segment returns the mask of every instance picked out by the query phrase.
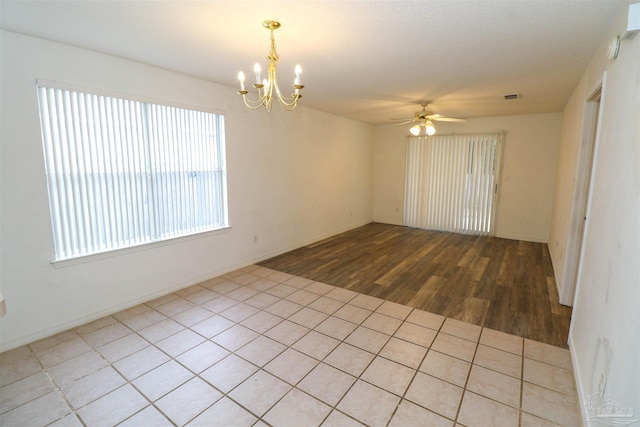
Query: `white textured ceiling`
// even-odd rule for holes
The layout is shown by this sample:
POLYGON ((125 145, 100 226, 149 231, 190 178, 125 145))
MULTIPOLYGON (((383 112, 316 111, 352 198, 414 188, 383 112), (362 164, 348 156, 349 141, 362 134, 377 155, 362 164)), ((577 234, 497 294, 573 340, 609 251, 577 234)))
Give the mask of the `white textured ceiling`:
POLYGON ((259 61, 265 67, 270 34, 260 24, 266 19, 278 19, 283 27, 274 33, 280 60, 278 72, 281 87, 288 86, 296 62, 303 65, 303 103, 313 108, 372 123, 385 123, 394 118, 411 117, 421 99, 433 101, 430 109, 440 114, 457 117, 472 117, 561 111, 591 57, 605 36, 615 14, 632 2, 628 0, 432 0, 410 1, 108 1, 20 1, 0 0, 0 23, 3 29, 45 38, 150 64, 232 86, 237 86, 236 74, 241 70, 250 75, 254 62, 259 61), (501 95, 519 92, 521 99, 506 102, 501 95))

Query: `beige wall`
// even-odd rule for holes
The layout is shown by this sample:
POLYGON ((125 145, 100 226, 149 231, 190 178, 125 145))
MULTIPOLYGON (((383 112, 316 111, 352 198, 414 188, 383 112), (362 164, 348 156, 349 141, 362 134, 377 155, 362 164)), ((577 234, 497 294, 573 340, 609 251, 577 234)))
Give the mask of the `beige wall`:
POLYGON ((562 288, 566 285, 571 288, 572 284, 564 283, 566 277, 575 279, 575 272, 568 270, 576 267, 571 258, 567 260, 567 253, 571 257, 573 252, 577 252, 579 247, 575 239, 579 226, 578 222, 582 221, 583 213, 583 207, 575 204, 575 200, 580 197, 578 193, 585 191, 586 181, 577 182, 578 164, 581 155, 586 156, 591 148, 593 133, 592 122, 587 117, 594 112, 589 110, 587 99, 602 83, 602 79, 607 60, 606 55, 607 39, 594 56, 589 67, 585 71, 563 111, 561 141, 559 153, 557 174, 549 239, 549 249, 554 268, 556 281, 562 304, 573 305, 572 299, 565 296, 570 290, 562 288))
POLYGON ((371 218, 373 143, 373 126, 302 107, 287 113, 276 104, 271 113, 248 110, 232 88, 114 57, 3 31, 1 35, 1 117, 0 178, 1 192, 0 289, 6 298, 8 314, 0 320, 0 351, 5 350, 88 321, 191 284, 369 222, 371 218), (140 247, 55 266, 51 264, 53 249, 35 86, 35 78, 61 81, 221 111, 225 114, 230 229, 140 247))
MULTIPOLYGON (((438 133, 507 131, 504 149, 496 232, 497 237, 542 242, 548 242, 561 126, 561 113, 474 118, 464 123, 436 123, 438 133)), ((373 220, 386 223, 402 224, 404 192, 405 140, 409 126, 398 126, 382 125, 375 128, 373 220)))
POLYGON ((551 253, 555 271, 563 271, 562 248, 567 248, 573 188, 581 184, 575 182, 576 160, 585 132, 585 103, 606 72, 601 103, 599 133, 596 142, 591 190, 582 254, 580 262, 569 341, 580 403, 590 395, 598 392, 601 374, 607 377, 604 399, 613 401, 627 408, 633 408, 637 416, 640 405, 640 141, 640 36, 622 41, 618 58, 614 61, 606 60, 607 43, 613 35, 623 34, 626 27, 627 10, 624 6, 583 75, 563 113, 564 123, 561 146, 561 163, 557 166, 560 172, 557 184, 552 229, 551 253))
POLYGON ((406 149, 405 144, 405 138, 408 134, 407 129, 401 129, 391 126, 376 126, 375 133, 373 195, 373 220, 377 222, 401 225, 403 224, 404 184, 405 162, 406 149))

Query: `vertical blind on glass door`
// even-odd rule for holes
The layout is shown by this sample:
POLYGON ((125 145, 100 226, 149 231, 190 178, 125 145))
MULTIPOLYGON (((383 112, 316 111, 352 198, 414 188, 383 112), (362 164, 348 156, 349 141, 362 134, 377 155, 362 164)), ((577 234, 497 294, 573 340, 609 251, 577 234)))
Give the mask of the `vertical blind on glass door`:
POLYGON ((217 114, 45 86, 38 84, 38 96, 56 261, 219 228, 227 225, 226 183, 223 116, 217 114))
POLYGON ((407 137, 404 220, 405 225, 427 229, 479 235, 491 235, 494 229, 496 193, 504 133, 478 135, 443 135, 427 137, 407 137))

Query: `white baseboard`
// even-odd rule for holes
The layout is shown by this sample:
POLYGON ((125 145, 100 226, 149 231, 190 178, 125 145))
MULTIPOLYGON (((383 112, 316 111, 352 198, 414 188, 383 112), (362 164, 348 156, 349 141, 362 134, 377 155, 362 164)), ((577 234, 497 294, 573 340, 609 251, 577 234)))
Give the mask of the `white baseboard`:
POLYGON ((583 383, 581 378, 579 369, 576 368, 581 365, 579 365, 578 356, 575 351, 575 347, 573 344, 572 336, 569 336, 568 343, 571 357, 573 374, 577 393, 577 397, 579 409, 581 426, 585 427, 587 425, 585 421, 587 418, 586 408, 584 404, 586 397, 583 391, 583 383))
POLYGON ((495 237, 507 239, 512 240, 517 240, 531 242, 548 244, 548 238, 544 238, 535 236, 517 235, 509 234, 496 233, 495 237))

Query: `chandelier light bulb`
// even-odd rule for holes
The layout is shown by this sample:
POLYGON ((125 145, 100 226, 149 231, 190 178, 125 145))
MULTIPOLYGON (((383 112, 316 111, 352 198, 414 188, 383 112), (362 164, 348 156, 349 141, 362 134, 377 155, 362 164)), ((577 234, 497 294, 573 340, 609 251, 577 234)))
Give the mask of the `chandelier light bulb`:
POLYGON ((300 65, 298 63, 295 68, 295 75, 296 77, 294 83, 295 84, 299 85, 300 83, 300 76, 302 72, 302 69, 300 65))
POLYGON ((421 126, 418 124, 417 124, 410 128, 410 133, 415 136, 417 136, 420 134, 420 130, 421 126))
POLYGON ((261 68, 259 64, 257 62, 254 66, 254 71, 256 78, 256 83, 259 84, 261 83, 261 68))
POLYGON ((245 76, 243 72, 241 70, 238 75, 238 79, 240 82, 240 90, 243 91, 245 90, 245 86, 244 84, 245 80, 245 76))

